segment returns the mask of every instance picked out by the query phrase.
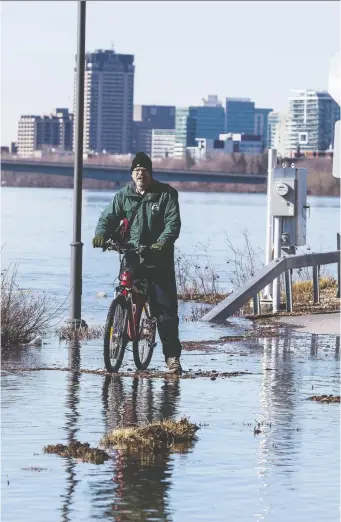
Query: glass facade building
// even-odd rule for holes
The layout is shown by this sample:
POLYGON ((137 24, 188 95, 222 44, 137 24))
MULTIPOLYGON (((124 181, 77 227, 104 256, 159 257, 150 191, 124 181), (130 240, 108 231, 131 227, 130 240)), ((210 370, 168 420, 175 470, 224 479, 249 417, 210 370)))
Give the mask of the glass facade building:
POLYGON ((252 134, 254 133, 255 119, 255 103, 246 98, 226 98, 226 124, 225 133, 239 133, 252 134))
POLYGON ((340 107, 330 95, 324 91, 300 90, 298 91, 291 91, 295 94, 289 98, 289 111, 287 123, 287 148, 289 153, 296 152, 299 147, 301 152, 317 153, 324 152, 333 147, 335 122, 340 119, 340 107))

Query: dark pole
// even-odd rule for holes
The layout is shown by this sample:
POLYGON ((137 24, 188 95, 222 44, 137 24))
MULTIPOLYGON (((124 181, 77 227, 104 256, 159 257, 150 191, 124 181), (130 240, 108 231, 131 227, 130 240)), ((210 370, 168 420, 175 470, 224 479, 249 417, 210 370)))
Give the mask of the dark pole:
POLYGON ((83 0, 79 0, 78 6, 77 62, 76 91, 76 109, 74 130, 75 134, 74 178, 73 224, 73 241, 71 244, 71 293, 70 322, 77 328, 82 324, 81 313, 82 279, 82 250, 83 244, 81 240, 82 194, 83 156, 83 138, 84 116, 84 79, 85 57, 85 37, 86 15, 86 2, 83 0))

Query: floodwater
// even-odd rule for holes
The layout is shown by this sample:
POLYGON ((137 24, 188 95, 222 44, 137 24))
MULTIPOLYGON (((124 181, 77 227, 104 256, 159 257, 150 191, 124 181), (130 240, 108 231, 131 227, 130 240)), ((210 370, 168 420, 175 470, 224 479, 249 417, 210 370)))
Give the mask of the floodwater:
MULTIPOLYGON (((336 336, 303 334, 298 331, 283 330, 281 337, 214 345, 207 351, 183 351, 183 368, 191 374, 207 369, 222 372, 246 372, 238 376, 169 380, 161 378, 112 377, 83 371, 103 369, 101 340, 85 342, 79 349, 59 342, 52 335, 41 348, 23 348, 2 357, 2 520, 14 522, 29 521, 42 522, 103 520, 107 521, 277 521, 304 521, 315 522, 339 520, 339 490, 340 432, 338 404, 325 404, 307 400, 309 396, 320 394, 339 395, 339 354, 340 338, 336 336), (94 465, 43 453, 43 446, 76 439, 96 446, 107 431, 123 424, 139 424, 163 418, 178 419, 184 415, 201 426, 197 440, 187 452, 168 453, 149 463, 116 450, 104 465, 94 465), (260 433, 253 432, 260 422, 260 433)), ((6 189, 2 189, 2 267, 13 261, 20 261, 19 277, 21 286, 47 290, 60 298, 68 295, 69 255, 72 228, 72 191, 52 189, 6 189)), ((190 255, 196 242, 210 243, 210 258, 220 265, 227 284, 224 235, 225 229, 236 243, 242 229, 248 229, 255 245, 262 247, 264 227, 260 225, 265 214, 265 196, 256 195, 180 193, 183 230, 178 247, 190 255)), ((90 242, 98 215, 111 194, 89 191, 84 193, 83 231, 84 251, 83 316, 90 323, 103 323, 110 299, 96 299, 96 293, 102 291, 112 294, 111 283, 119 268, 116 256, 91 249, 90 242)), ((312 215, 308 228, 308 237, 312 250, 333 249, 339 220, 338 200, 325 198, 311 199, 312 215)), ((245 320, 234 320, 222 327, 183 321, 180 326, 182 340, 215 339, 222 335, 237 334, 253 327, 245 320)), ((164 370, 159 346, 153 357, 151 368, 164 370)), ((122 370, 133 369, 132 353, 127 351, 122 370)), ((180 315, 187 312, 189 305, 180 305, 180 315)))

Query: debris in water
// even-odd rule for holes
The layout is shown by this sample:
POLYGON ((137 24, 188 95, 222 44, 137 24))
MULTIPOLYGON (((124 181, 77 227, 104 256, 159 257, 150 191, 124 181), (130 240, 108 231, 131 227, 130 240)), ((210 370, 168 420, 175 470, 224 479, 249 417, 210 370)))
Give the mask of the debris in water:
POLYGON ((48 469, 46 468, 45 468, 37 466, 31 466, 27 467, 21 468, 21 470, 28 471, 34 471, 38 472, 45 471, 48 469))
POLYGON ((74 441, 67 445, 59 444, 46 446, 43 448, 45 453, 53 453, 58 455, 62 457, 69 457, 79 459, 83 462, 98 464, 102 464, 107 460, 111 458, 105 451, 97 448, 91 448, 89 443, 82 443, 78 441, 74 441))
POLYGON ((316 395, 314 396, 308 397, 308 400, 312 400, 314 401, 328 403, 340 403, 340 396, 326 395, 316 395))
POLYGON ((105 447, 113 447, 113 446, 133 452, 140 451, 146 451, 155 452, 165 450, 170 450, 177 451, 179 444, 183 450, 186 445, 197 440, 196 431, 201 428, 184 417, 178 421, 169 420, 163 420, 142 426, 129 427, 116 429, 102 438, 101 444, 105 447))

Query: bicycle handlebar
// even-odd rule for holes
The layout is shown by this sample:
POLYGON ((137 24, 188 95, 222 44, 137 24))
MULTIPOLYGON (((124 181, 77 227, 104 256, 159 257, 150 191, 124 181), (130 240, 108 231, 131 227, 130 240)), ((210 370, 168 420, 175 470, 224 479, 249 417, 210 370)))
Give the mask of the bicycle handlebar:
POLYGON ((143 245, 139 245, 139 246, 134 248, 132 244, 128 243, 122 244, 116 243, 112 240, 108 240, 103 248, 103 252, 107 250, 114 250, 122 254, 126 254, 129 252, 133 252, 133 251, 141 255, 150 251, 152 249, 148 246, 143 245))

